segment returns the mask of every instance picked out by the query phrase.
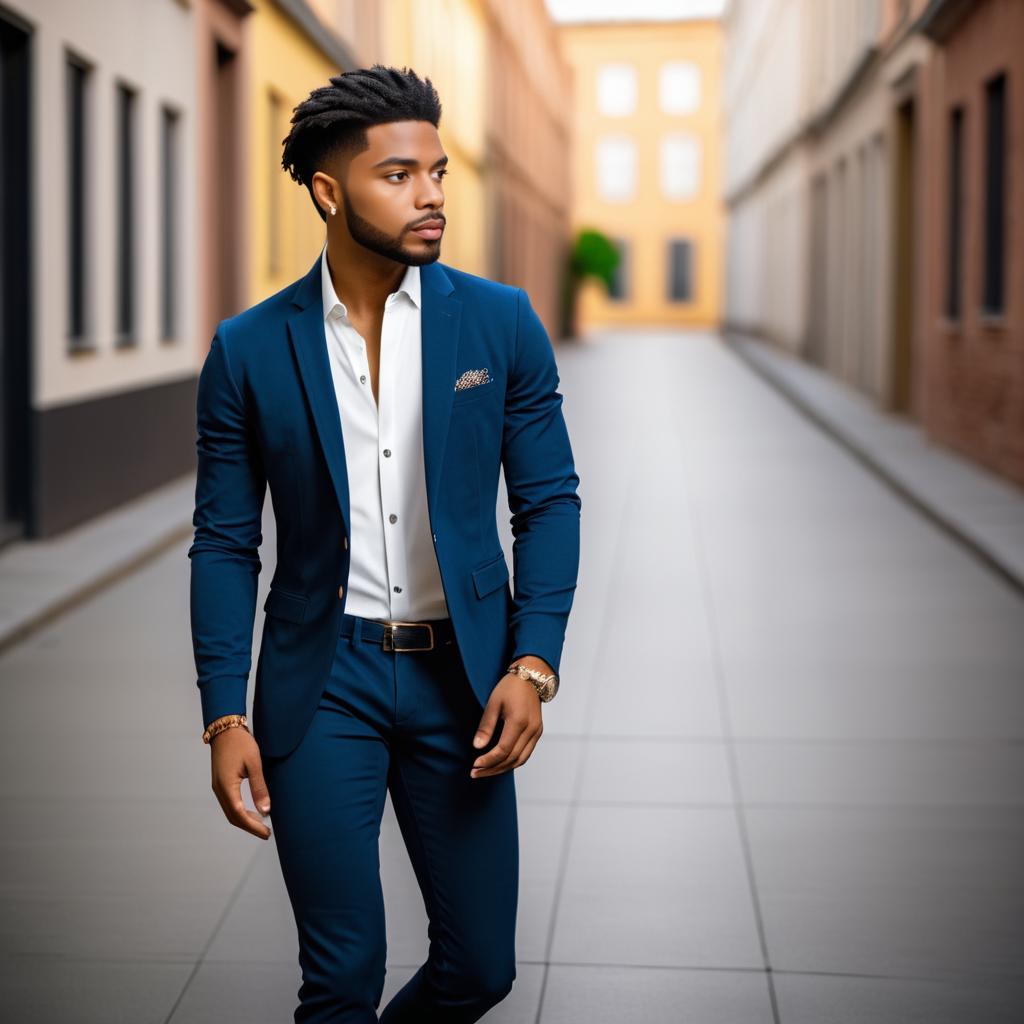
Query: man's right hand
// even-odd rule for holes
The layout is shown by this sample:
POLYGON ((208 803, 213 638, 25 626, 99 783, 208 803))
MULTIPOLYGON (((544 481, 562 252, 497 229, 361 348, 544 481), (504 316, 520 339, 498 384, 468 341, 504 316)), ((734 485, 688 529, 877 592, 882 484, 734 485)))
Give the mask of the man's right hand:
POLYGON ((270 810, 270 798, 263 776, 260 752, 255 739, 243 726, 227 728, 211 738, 212 788, 229 822, 261 839, 268 839, 272 832, 261 820, 259 814, 246 808, 241 795, 241 781, 248 776, 255 806, 267 814, 270 810))

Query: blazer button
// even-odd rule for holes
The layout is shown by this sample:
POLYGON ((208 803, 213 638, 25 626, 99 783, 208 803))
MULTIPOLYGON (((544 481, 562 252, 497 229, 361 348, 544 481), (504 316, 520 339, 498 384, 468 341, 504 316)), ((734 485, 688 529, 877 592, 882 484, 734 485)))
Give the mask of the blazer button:
POLYGON ((339 586, 338 593, 338 595, 339 599, 343 598, 344 588, 343 586, 339 586))
POLYGON ((346 535, 343 539, 343 546, 346 551, 348 548, 348 542, 347 537, 346 535))

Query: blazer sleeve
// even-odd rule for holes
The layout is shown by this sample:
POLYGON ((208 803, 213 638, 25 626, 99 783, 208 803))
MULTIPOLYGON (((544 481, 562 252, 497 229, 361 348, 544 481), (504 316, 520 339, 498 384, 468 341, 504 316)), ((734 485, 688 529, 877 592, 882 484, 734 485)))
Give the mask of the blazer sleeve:
POLYGON ((193 542, 189 550, 191 632, 204 727, 215 718, 232 713, 245 714, 260 561, 257 550, 262 541, 262 512, 267 484, 257 446, 247 423, 245 404, 232 373, 222 322, 214 337, 199 378, 197 397, 197 469, 193 542))
POLYGON ((558 673, 567 622, 576 589, 580 550, 580 522, 581 500, 577 493, 579 481, 563 414, 558 372, 551 342, 524 289, 516 289, 516 338, 514 360, 507 387, 502 447, 502 458, 513 533, 514 594, 510 625, 513 641, 513 657, 530 654, 541 657, 558 673))

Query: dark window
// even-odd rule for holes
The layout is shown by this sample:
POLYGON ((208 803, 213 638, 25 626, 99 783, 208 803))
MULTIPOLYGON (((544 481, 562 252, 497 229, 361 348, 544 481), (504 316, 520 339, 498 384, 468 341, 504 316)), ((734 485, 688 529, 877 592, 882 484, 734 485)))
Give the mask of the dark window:
POLYGON ((960 106, 950 111, 948 163, 947 253, 946 268, 946 315, 951 320, 959 320, 961 313, 961 293, 963 226, 963 174, 964 110, 960 106))
POLYGON ((68 285, 68 337, 71 348, 86 347, 86 228, 88 179, 86 161, 88 68, 69 55, 66 61, 66 113, 67 195, 68 213, 66 230, 68 285))
POLYGON ((669 266, 668 297, 670 301, 693 301, 693 246, 691 241, 687 239, 674 239, 669 241, 669 266))
POLYGON ((133 195, 134 191, 134 144, 135 92, 126 86, 119 83, 116 98, 117 195, 116 262, 116 323, 117 345, 133 345, 134 315, 134 246, 135 232, 133 195))
POLYGON ((986 313, 997 314, 1003 312, 1005 295, 1005 233, 1006 199, 1005 178, 1006 150, 1006 75, 1002 73, 987 84, 986 91, 986 134, 984 224, 983 308, 986 313))
POLYGON ((615 244, 619 254, 619 262, 613 273, 611 287, 609 291, 609 296, 612 300, 620 302, 629 299, 630 255, 630 243, 624 239, 616 239, 615 244))
POLYGON ((179 118, 178 113, 164 106, 161 113, 161 155, 162 177, 161 236, 160 254, 161 264, 160 289, 161 337, 166 340, 175 338, 178 330, 177 315, 177 281, 178 227, 180 216, 177 203, 179 175, 179 118))

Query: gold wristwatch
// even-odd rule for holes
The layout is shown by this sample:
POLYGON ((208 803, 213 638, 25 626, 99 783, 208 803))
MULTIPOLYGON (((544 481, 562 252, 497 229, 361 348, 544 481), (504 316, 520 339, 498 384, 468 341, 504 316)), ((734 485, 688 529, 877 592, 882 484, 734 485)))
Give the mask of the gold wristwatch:
POLYGON ((531 682, 538 694, 542 702, 548 702, 556 695, 559 685, 559 678, 556 673, 544 674, 537 669, 528 667, 520 663, 511 663, 507 669, 508 673, 515 674, 531 682))

